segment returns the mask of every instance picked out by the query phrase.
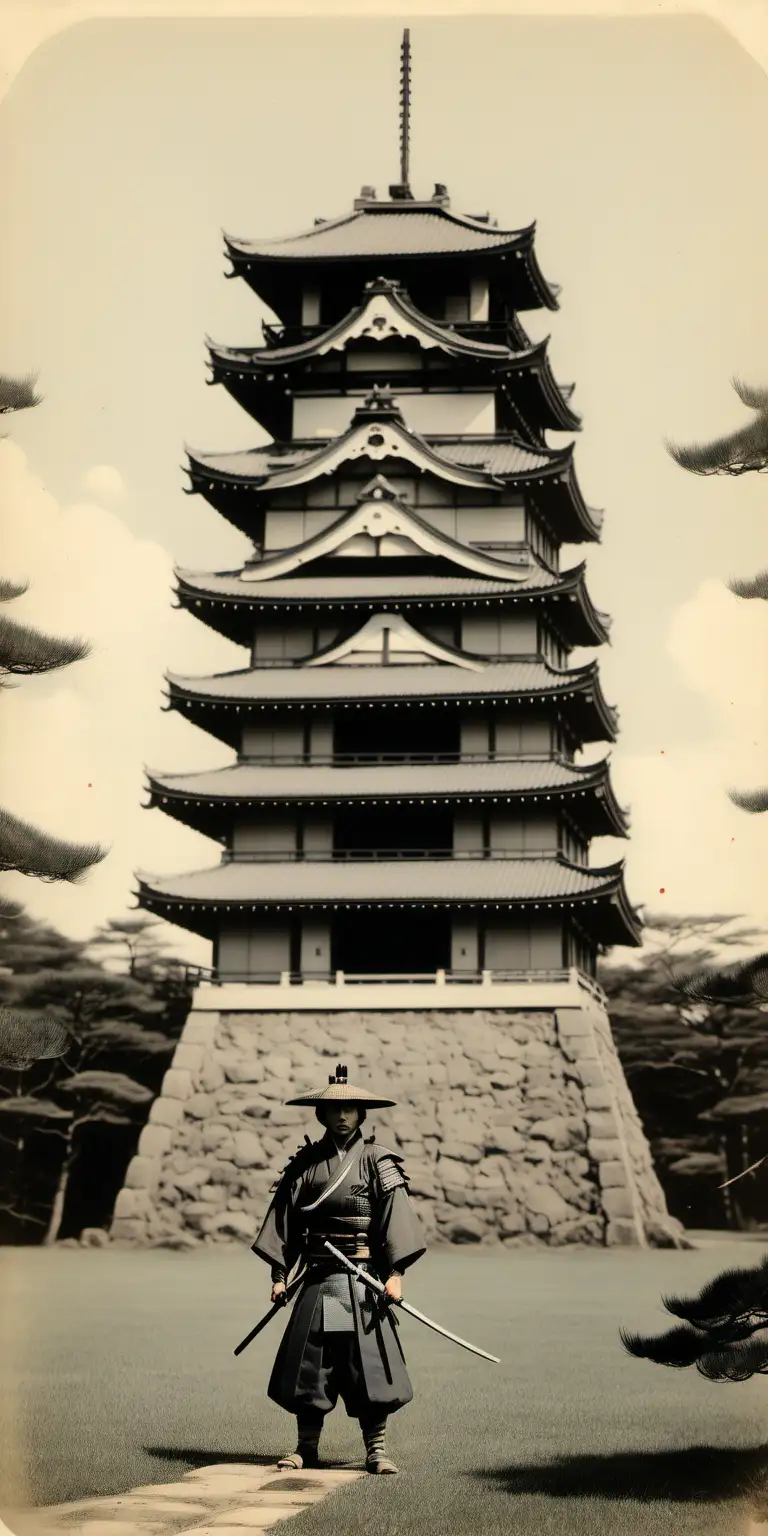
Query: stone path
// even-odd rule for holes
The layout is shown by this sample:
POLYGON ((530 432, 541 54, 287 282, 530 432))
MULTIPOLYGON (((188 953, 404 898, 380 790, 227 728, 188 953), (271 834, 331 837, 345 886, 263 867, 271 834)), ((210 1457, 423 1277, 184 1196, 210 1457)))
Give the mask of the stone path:
POLYGON ((204 1467, 185 1475, 182 1481, 137 1487, 122 1495, 98 1497, 31 1510, 6 1512, 6 1519, 13 1536, 110 1536, 175 1536, 189 1532, 199 1536, 244 1536, 248 1530, 268 1532, 277 1524, 366 1474, 362 1469, 350 1468, 292 1471, 249 1464, 228 1463, 204 1467))

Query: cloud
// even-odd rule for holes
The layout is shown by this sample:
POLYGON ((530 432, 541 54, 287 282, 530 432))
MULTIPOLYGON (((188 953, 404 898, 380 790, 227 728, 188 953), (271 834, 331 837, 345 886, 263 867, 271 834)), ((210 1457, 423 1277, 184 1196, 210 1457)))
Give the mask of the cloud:
POLYGON ((697 745, 669 743, 665 750, 649 754, 625 754, 618 748, 613 757, 613 780, 619 799, 631 809, 630 841, 627 848, 627 881, 631 899, 656 910, 692 913, 720 910, 744 913, 768 925, 768 895, 763 874, 768 860, 768 816, 748 816, 729 801, 728 789, 768 784, 766 733, 768 691, 764 682, 768 649, 768 605, 740 600, 718 582, 708 580, 674 613, 665 648, 689 685, 701 695, 702 726, 711 732, 697 745))
MULTIPOLYGON (((4 573, 29 578, 30 591, 11 605, 18 618, 58 634, 84 634, 93 646, 89 659, 44 678, 28 679, 0 695, 4 742, 13 745, 0 756, 0 801, 17 814, 58 835, 84 841, 99 840, 110 847, 109 857, 77 887, 51 886, 15 875, 4 878, 3 889, 66 931, 81 936, 132 905, 133 869, 171 870, 216 863, 216 846, 155 811, 142 811, 143 765, 172 769, 204 767, 230 759, 226 749, 162 708, 165 670, 203 672, 241 665, 243 653, 172 607, 172 559, 160 544, 135 538, 117 516, 90 499, 61 508, 30 470, 23 452, 12 440, 0 441, 0 533, 4 573)), ((177 948, 203 960, 207 948, 180 929, 168 932, 177 948)))
POLYGON ((758 771, 766 772, 766 741, 768 721, 768 690, 765 681, 768 652, 768 603, 738 598, 719 582, 707 581, 674 613, 666 647, 691 687, 703 695, 709 706, 709 721, 737 758, 742 753, 751 758, 758 771))
POLYGON ((123 499, 126 494, 125 484, 118 470, 111 465, 98 465, 89 469, 83 478, 82 482, 84 489, 94 495, 99 502, 105 501, 109 502, 123 499))

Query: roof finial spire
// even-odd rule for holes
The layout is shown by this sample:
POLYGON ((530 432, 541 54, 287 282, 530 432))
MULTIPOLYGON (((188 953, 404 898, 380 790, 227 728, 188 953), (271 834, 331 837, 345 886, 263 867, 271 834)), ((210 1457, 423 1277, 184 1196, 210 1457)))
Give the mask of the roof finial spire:
POLYGON ((411 77, 410 31, 407 27, 403 33, 401 48, 400 132, 400 179, 403 187, 409 187, 410 151, 410 99, 411 77))
POLYGON ((400 81, 400 182, 390 187, 390 196, 395 199, 410 199, 412 195, 409 182, 410 160, 410 127, 411 79, 410 29, 404 28, 401 44, 400 81))

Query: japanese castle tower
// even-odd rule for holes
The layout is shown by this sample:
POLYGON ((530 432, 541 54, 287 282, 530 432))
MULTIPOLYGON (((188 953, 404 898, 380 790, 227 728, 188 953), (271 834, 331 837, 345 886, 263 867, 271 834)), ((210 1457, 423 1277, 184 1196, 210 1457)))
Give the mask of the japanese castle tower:
POLYGON ((590 603, 583 564, 561 568, 561 547, 597 541, 600 521, 580 493, 570 447, 549 447, 546 434, 578 429, 568 390, 554 381, 545 343, 531 344, 520 314, 558 304, 536 261, 533 226, 517 231, 454 210, 443 184, 423 200, 409 186, 409 35, 403 41, 400 181, 381 199, 366 185, 350 211, 284 239, 226 239, 232 267, 274 314, 260 347, 210 346, 212 375, 273 441, 242 453, 190 455, 191 489, 251 539, 252 552, 240 571, 178 574, 179 603, 197 618, 244 648, 243 667, 221 675, 168 678, 170 705, 233 750, 232 764, 214 771, 150 775, 150 803, 220 844, 220 856, 199 872, 140 879, 141 906, 210 940, 213 959, 116 1207, 113 1235, 131 1240, 210 1241, 250 1237, 303 1116, 282 1102, 343 1059, 354 1081, 377 1081, 400 1105, 376 1121, 405 1148, 414 1197, 433 1236, 458 1241, 642 1243, 669 1222, 619 1063, 595 972, 597 956, 612 944, 637 945, 639 932, 619 863, 593 869, 588 856, 592 837, 627 835, 604 758, 586 767, 576 761, 583 745, 615 740, 616 716, 602 695, 596 662, 571 666, 571 650, 605 642, 608 622, 590 603))

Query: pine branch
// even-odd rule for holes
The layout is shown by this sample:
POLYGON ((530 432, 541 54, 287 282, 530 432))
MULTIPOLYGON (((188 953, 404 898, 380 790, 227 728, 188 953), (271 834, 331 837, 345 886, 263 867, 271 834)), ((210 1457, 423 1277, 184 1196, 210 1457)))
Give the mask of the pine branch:
POLYGON ((768 955, 760 955, 748 961, 709 971, 702 971, 674 977, 674 985, 680 994, 691 1002, 734 1007, 754 1007, 768 1000, 768 955))
POLYGON ((752 388, 735 379, 734 387, 743 403, 756 412, 756 417, 749 425, 732 433, 723 435, 708 443, 697 442, 687 445, 666 444, 668 452, 682 468, 697 474, 737 474, 768 471, 768 390, 752 388))
POLYGON ((31 374, 18 378, 0 373, 0 414, 9 413, 36 406, 42 402, 42 396, 37 393, 37 375, 31 374))
POLYGON ((733 804, 739 808, 751 814, 760 814, 768 810, 768 788, 749 791, 729 791, 729 797, 733 804))
POLYGON ((728 589, 736 596, 746 599, 757 599, 768 600, 768 569, 756 575, 753 579, 734 579, 728 583, 728 589))
POLYGON ((768 388, 752 387, 735 376, 731 381, 734 389, 745 406, 756 411, 768 411, 768 388))
POLYGON ((19 583, 14 582, 7 578, 0 578, 0 602, 10 601, 23 595, 28 589, 28 582, 19 583))
POLYGON ((62 1024, 50 1018, 30 1016, 0 1008, 0 1068, 25 1069, 38 1061, 59 1058, 65 1054, 71 1043, 70 1036, 62 1024))
POLYGON ((65 881, 75 883, 93 866, 103 860, 107 851, 96 844, 80 845, 59 840, 12 815, 7 811, 0 808, 0 870, 17 872, 50 882, 65 881))
POLYGON ((0 615, 0 672, 16 675, 27 675, 44 673, 86 658, 90 653, 91 646, 82 638, 65 639, 49 636, 33 627, 23 625, 0 615))

